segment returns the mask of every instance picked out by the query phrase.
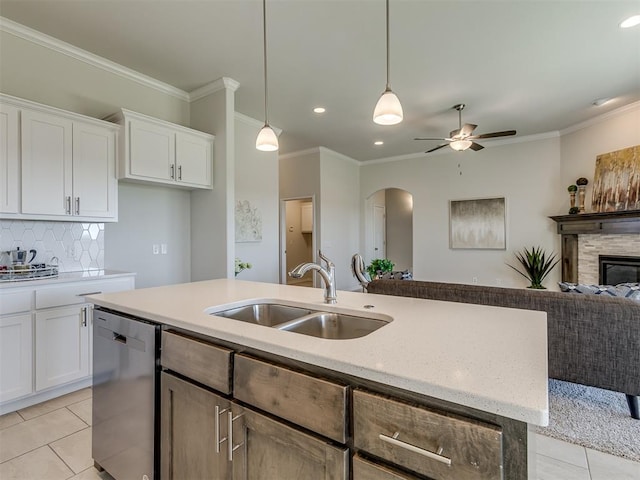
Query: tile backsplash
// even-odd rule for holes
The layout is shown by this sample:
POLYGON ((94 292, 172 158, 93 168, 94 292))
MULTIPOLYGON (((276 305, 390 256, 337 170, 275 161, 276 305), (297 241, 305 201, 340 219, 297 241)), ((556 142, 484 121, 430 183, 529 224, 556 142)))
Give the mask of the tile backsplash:
MULTIPOLYGON (((67 272, 104 268, 104 223, 81 223, 14 220, 0 220, 0 251, 14 250, 18 247, 24 250, 35 249, 37 253, 34 263, 45 263, 49 264, 54 256, 58 258, 60 272, 67 272)), ((8 256, 3 254, 0 259, 1 264, 11 264, 8 256)))

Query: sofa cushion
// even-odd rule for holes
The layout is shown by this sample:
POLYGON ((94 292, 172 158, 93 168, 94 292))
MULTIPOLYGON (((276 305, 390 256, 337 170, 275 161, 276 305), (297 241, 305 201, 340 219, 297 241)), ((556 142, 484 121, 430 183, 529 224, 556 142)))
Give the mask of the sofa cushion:
POLYGON ((640 301, 640 284, 636 283, 622 283, 614 286, 612 285, 594 285, 580 284, 565 282, 559 282, 559 287, 562 292, 599 295, 630 298, 629 299, 640 301))

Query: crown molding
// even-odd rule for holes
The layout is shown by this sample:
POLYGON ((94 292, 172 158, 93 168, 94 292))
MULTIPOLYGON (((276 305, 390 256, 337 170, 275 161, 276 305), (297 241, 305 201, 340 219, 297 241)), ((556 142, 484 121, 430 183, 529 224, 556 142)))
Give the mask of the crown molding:
MULTIPOLYGON (((488 148, 513 144, 524 143, 560 137, 560 133, 557 131, 543 133, 519 137, 513 137, 497 140, 486 140, 482 142, 485 149, 488 148)), ((454 153, 452 150, 446 149, 442 149, 428 154, 424 153, 426 152, 415 153, 360 162, 360 166, 366 166, 385 163, 408 160, 422 158, 426 156, 431 157, 454 153)))
MULTIPOLYGON (((264 126, 264 122, 261 121, 248 116, 236 111, 234 114, 235 119, 258 129, 260 129, 264 126)), ((278 137, 282 133, 282 129, 274 126, 270 125, 278 137)))
POLYGON ((240 87, 240 83, 233 79, 228 77, 222 77, 210 83, 196 89, 188 93, 189 101, 192 102, 200 99, 221 90, 226 89, 234 92, 240 87))
POLYGON ((106 71, 135 82, 144 86, 149 87, 182 100, 189 101, 189 94, 185 91, 128 68, 50 36, 10 20, 4 17, 0 17, 0 31, 4 32, 33 43, 65 55, 106 71))
POLYGON ((318 147, 318 149, 321 153, 325 153, 330 154, 339 158, 340 159, 353 164, 357 166, 361 166, 361 162, 352 158, 323 146, 318 147))
POLYGON ((286 159, 299 156, 312 154, 317 153, 315 154, 320 154, 320 147, 312 147, 312 148, 301 150, 296 151, 285 154, 279 156, 279 158, 284 159, 286 159))
POLYGON ((593 126, 633 110, 640 108, 640 101, 637 101, 630 104, 626 105, 605 113, 593 118, 564 129, 559 132, 561 136, 563 136, 577 131, 586 128, 593 126))

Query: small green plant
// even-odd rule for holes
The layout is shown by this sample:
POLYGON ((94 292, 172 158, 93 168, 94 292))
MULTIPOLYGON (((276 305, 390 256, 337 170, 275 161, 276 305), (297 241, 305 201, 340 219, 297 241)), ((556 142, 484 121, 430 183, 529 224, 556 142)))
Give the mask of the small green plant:
POLYGON ((529 280, 532 284, 526 288, 538 289, 547 289, 542 284, 543 281, 559 261, 553 253, 548 259, 542 247, 532 247, 530 250, 525 247, 523 252, 516 252, 515 256, 524 268, 524 272, 511 265, 507 265, 521 275, 529 280))
POLYGON ((387 259, 374 259, 371 263, 366 269, 367 272, 372 280, 378 275, 387 272, 393 272, 394 263, 387 259))
POLYGON ((578 214, 579 212, 579 208, 575 206, 569 209, 569 214, 578 214))
POLYGON ((236 276, 241 272, 246 269, 251 269, 252 265, 251 264, 247 262, 243 262, 238 258, 236 256, 235 261, 235 276, 236 276))

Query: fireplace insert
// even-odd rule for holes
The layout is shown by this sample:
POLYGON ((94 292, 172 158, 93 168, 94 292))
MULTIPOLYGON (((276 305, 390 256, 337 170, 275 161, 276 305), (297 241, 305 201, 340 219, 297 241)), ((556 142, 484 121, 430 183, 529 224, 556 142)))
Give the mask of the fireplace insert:
POLYGON ((599 283, 605 285, 616 285, 622 283, 640 283, 640 257, 634 256, 617 256, 601 255, 599 258, 599 283))

